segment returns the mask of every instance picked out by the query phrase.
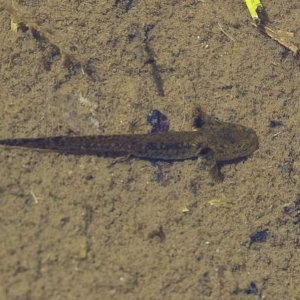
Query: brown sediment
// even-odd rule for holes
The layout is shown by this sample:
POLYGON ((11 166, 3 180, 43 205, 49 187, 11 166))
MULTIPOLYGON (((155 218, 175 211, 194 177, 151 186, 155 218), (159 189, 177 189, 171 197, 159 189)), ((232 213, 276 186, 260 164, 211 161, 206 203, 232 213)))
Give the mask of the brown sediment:
POLYGON ((61 41, 64 37, 60 37, 58 33, 54 33, 49 27, 39 25, 37 20, 35 20, 32 16, 25 12, 12 0, 10 4, 7 0, 6 2, 2 3, 3 7, 10 13, 11 17, 11 26, 12 30, 17 30, 21 29, 26 30, 27 28, 31 31, 32 35, 36 40, 41 41, 47 41, 50 45, 56 49, 61 56, 62 62, 63 67, 70 69, 76 67, 80 67, 84 64, 81 61, 68 51, 61 41))

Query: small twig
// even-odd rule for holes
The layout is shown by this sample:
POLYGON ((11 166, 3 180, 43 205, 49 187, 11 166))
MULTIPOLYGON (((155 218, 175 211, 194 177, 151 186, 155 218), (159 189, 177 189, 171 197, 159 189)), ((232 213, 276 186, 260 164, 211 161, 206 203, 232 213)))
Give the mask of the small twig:
POLYGON ((35 203, 36 204, 39 202, 37 197, 33 191, 30 191, 30 193, 32 196, 35 203))
POLYGON ((271 28, 266 26, 253 24, 260 32, 266 35, 278 43, 292 52, 295 57, 297 57, 299 53, 300 49, 297 45, 293 43, 292 39, 294 38, 294 34, 291 32, 271 29, 271 28))
POLYGON ((283 132, 278 132, 274 134, 273 133, 272 138, 273 138, 281 134, 283 132))
POLYGON ((230 40, 234 42, 237 41, 235 39, 224 30, 219 22, 218 21, 218 25, 222 33, 230 40))

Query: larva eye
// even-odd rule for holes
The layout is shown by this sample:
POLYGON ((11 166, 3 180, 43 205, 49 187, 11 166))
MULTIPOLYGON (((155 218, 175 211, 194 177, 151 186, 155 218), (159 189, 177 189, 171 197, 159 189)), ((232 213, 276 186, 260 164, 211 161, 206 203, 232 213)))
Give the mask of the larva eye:
POLYGON ((202 149, 201 149, 199 153, 199 155, 204 156, 208 154, 211 150, 210 148, 206 147, 202 149))
POLYGON ((211 156, 213 153, 212 149, 211 149, 208 147, 201 147, 200 149, 199 147, 198 157, 202 156, 207 157, 211 156))

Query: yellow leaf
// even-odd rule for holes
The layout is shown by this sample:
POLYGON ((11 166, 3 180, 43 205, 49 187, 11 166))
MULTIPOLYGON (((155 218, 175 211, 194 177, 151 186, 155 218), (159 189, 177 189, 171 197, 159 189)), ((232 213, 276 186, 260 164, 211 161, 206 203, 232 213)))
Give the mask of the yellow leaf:
POLYGON ((259 22, 259 17, 257 13, 259 11, 263 10, 263 6, 260 1, 261 0, 244 0, 246 4, 251 16, 254 20, 254 21, 259 22))

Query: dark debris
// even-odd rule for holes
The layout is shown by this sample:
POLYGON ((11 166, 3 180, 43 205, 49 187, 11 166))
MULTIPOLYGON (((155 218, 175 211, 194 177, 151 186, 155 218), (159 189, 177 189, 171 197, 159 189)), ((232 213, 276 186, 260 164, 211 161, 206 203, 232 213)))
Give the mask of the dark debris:
POLYGON ((250 235, 250 245, 254 243, 262 243, 266 242, 267 239, 269 235, 268 233, 268 229, 263 230, 257 231, 256 232, 250 235))
POLYGON ((251 294, 258 295, 259 291, 255 282, 252 281, 247 288, 244 289, 244 293, 249 295, 251 294))
POLYGON ((147 123, 152 126, 151 133, 154 134, 158 133, 167 132, 169 131, 169 122, 167 117, 159 111, 157 110, 152 110, 148 116, 147 119, 147 123))

